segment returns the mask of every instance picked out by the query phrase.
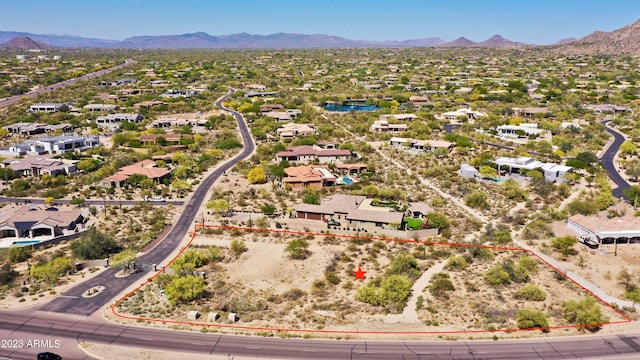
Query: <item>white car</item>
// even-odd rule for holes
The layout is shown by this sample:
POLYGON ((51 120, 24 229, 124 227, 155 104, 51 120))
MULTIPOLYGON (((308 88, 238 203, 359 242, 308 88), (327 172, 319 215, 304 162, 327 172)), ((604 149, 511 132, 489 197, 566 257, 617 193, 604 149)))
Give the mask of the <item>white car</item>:
POLYGON ((162 197, 152 197, 152 198, 145 196, 144 198, 143 196, 143 201, 148 202, 163 202, 166 200, 162 197))

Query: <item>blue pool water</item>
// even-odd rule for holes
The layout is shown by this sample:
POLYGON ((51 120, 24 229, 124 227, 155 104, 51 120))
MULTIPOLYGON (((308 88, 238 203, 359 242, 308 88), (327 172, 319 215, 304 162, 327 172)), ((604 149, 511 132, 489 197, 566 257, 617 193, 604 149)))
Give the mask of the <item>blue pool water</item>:
POLYGON ((27 241, 17 241, 13 242, 13 245, 21 246, 32 245, 40 243, 40 240, 31 240, 27 241))
POLYGON ((342 181, 346 184, 353 184, 354 182, 354 180, 352 178, 348 177, 343 177, 342 181))
POLYGON ((369 105, 347 104, 337 104, 327 103, 323 108, 329 111, 345 112, 356 111, 372 111, 379 110, 379 107, 374 105, 369 105))

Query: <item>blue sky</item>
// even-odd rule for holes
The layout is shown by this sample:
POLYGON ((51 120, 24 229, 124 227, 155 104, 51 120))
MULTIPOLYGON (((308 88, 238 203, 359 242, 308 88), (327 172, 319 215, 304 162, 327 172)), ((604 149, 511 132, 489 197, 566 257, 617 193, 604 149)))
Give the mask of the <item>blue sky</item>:
POLYGON ((0 15, 0 30, 29 32, 40 34, 65 34, 106 39, 121 40, 136 35, 172 35, 203 31, 212 35, 224 35, 242 32, 265 35, 280 32, 334 35, 357 40, 401 40, 438 37, 448 41, 464 36, 476 42, 497 34, 514 41, 536 44, 550 44, 567 37, 583 37, 596 30, 611 31, 634 22, 640 18, 640 0, 397 0, 393 1, 371 0, 325 0, 321 1, 291 0, 36 0, 3 0, 0 15))

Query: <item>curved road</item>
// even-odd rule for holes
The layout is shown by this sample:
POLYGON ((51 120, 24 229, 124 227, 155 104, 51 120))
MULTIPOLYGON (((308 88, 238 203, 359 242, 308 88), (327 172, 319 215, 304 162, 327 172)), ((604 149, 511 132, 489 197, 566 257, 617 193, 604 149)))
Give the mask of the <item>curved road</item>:
POLYGON ((236 91, 232 89, 228 94, 222 97, 215 102, 217 106, 232 113, 237 121, 244 144, 244 148, 242 152, 218 168, 202 181, 196 189, 181 215, 165 238, 154 249, 136 259, 136 263, 148 271, 140 271, 124 278, 116 278, 115 274, 119 271, 111 268, 93 278, 77 285, 41 307, 40 310, 61 313, 75 314, 89 316, 107 304, 128 287, 134 283, 146 277, 153 264, 162 264, 173 251, 177 249, 184 237, 193 227, 194 221, 202 204, 205 200, 207 193, 217 179, 239 161, 247 157, 254 151, 255 147, 248 128, 241 114, 223 107, 222 102, 236 91), (104 285, 105 289, 95 296, 90 298, 83 298, 82 295, 88 288, 104 285))
POLYGON ((620 174, 616 169, 614 165, 614 160, 616 155, 625 139, 619 132, 606 125, 611 121, 609 119, 601 122, 609 133, 614 137, 614 140, 600 159, 603 167, 610 178, 617 186, 612 192, 614 197, 619 198, 626 198, 623 194, 624 190, 630 187, 630 185, 620 174))

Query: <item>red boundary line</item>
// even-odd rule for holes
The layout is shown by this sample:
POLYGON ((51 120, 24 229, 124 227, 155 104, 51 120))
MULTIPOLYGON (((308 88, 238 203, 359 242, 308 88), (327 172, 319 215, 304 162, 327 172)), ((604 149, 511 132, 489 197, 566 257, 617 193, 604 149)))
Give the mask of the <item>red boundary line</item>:
POLYGON ((266 229, 246 227, 207 225, 195 223, 193 234, 186 246, 182 247, 176 256, 161 270, 150 277, 143 283, 117 300, 111 308, 112 313, 119 318, 131 320, 196 326, 255 331, 270 331, 288 333, 309 333, 367 335, 396 334, 400 335, 455 334, 484 333, 511 333, 519 331, 534 331, 541 330, 545 331, 559 329, 572 329, 619 324, 631 322, 633 320, 615 307, 580 284, 564 272, 554 266, 530 250, 517 247, 507 247, 426 241, 403 239, 396 239, 355 235, 323 233, 317 233, 305 231, 293 231, 277 229, 266 229), (518 251, 530 254, 565 277, 584 291, 621 316, 624 320, 590 324, 554 326, 543 328, 507 329, 486 330, 482 329, 447 331, 359 331, 316 329, 306 329, 248 326, 173 320, 131 316, 118 313, 116 309, 120 303, 154 280, 158 276, 163 273, 164 268, 170 265, 187 250, 197 235, 198 228, 231 229, 249 231, 281 233, 300 235, 329 236, 345 238, 403 243, 414 243, 428 245, 437 245, 453 247, 482 248, 488 248, 501 251, 518 251))

